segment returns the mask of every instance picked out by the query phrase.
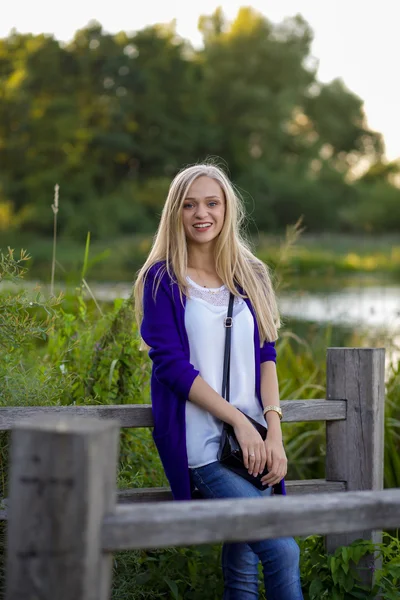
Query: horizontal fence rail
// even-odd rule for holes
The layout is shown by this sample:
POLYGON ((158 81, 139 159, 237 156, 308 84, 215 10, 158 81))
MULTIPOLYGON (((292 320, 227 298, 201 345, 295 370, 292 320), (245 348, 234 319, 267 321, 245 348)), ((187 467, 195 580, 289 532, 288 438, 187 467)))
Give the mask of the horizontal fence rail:
POLYGON ((151 503, 138 506, 117 506, 114 514, 106 516, 103 524, 102 539, 103 551, 111 551, 212 543, 224 541, 241 541, 303 535, 353 532, 366 529, 393 528, 400 526, 400 488, 387 490, 351 492, 344 494, 321 494, 316 496, 309 494, 299 497, 274 497, 267 499, 238 499, 195 501, 159 504, 156 511, 151 503))
MULTIPOLYGON (((166 487, 135 488, 120 490, 117 493, 117 500, 119 504, 148 503, 172 501, 173 497, 170 488, 166 487)), ((346 492, 346 483, 337 481, 327 481, 323 479, 314 479, 312 480, 296 480, 286 481, 286 489, 289 495, 308 494, 335 492, 346 492)), ((3 507, 0 511, 0 521, 8 520, 8 500, 3 501, 3 507)))
MULTIPOLYGON (((324 479, 313 479, 309 480, 293 480, 284 482, 288 494, 300 494, 338 492, 342 492, 346 491, 346 483, 338 481, 328 481, 324 479)), ((118 491, 118 503, 147 502, 159 502, 172 500, 172 494, 170 488, 166 487, 158 488, 132 488, 118 491)))
MULTIPOLYGON (((151 406, 146 404, 130 404, 132 405, 95 406, 89 405, 75 406, 45 406, 23 407, 0 407, 0 431, 11 430, 16 423, 26 418, 49 415, 95 417, 118 420, 121 428, 152 427, 154 425, 151 406)), ((346 400, 332 400, 316 399, 314 400, 298 400, 282 401, 281 404, 284 416, 282 421, 287 422, 320 421, 334 421, 346 419, 346 400)))

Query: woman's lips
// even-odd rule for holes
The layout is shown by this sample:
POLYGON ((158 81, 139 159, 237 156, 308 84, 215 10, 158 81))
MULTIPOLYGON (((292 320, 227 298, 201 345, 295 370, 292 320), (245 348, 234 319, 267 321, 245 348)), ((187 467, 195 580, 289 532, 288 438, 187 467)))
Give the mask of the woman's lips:
POLYGON ((193 225, 194 229, 198 232, 201 232, 208 231, 212 225, 211 223, 207 223, 209 224, 204 224, 204 226, 197 226, 193 225))

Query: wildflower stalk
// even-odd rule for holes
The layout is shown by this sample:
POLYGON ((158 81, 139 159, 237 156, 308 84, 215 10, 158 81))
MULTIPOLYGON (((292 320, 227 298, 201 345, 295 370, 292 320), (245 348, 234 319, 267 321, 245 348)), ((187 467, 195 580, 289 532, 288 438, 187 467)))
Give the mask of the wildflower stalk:
POLYGON ((303 217, 300 217, 294 225, 291 225, 286 228, 286 233, 285 240, 281 245, 277 263, 274 270, 274 286, 275 290, 281 292, 287 285, 286 280, 290 274, 291 270, 290 263, 290 256, 293 248, 304 231, 304 227, 301 226, 302 224, 303 217))
POLYGON ((53 212, 54 216, 53 225, 53 254, 52 261, 51 280, 50 293, 53 297, 54 293, 54 279, 55 273, 56 253, 57 231, 57 216, 59 208, 58 202, 59 196, 59 186, 60 185, 56 184, 54 190, 54 204, 51 205, 53 212))

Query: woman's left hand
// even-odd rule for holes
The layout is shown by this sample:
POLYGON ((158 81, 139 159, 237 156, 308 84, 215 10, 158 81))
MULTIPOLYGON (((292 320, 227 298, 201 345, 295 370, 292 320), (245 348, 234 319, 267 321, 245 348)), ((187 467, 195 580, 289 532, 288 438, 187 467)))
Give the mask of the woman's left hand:
POLYGON ((271 486, 280 482, 285 476, 287 472, 287 459, 283 444, 281 437, 275 437, 269 434, 268 433, 265 443, 267 458, 267 465, 269 473, 261 479, 262 483, 271 486))

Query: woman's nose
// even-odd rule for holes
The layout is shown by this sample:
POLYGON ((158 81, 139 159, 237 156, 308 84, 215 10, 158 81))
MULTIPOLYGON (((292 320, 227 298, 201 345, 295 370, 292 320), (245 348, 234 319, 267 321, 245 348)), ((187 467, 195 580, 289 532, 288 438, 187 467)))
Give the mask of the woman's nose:
POLYGON ((205 206, 201 206, 201 205, 197 207, 195 214, 196 218, 201 219, 207 217, 208 212, 207 211, 207 207, 205 206))

